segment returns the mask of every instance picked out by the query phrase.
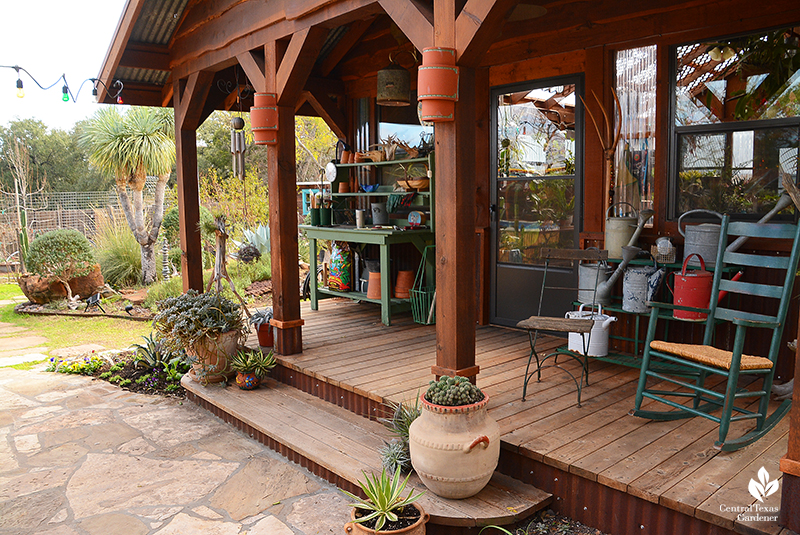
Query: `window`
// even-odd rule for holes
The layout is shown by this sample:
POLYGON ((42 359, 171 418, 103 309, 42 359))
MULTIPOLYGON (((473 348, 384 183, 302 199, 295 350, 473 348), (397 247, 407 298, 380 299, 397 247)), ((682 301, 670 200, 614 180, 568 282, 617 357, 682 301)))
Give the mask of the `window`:
POLYGON ((673 109, 675 142, 673 149, 674 187, 673 217, 692 209, 705 209, 734 214, 764 214, 772 208, 783 190, 782 180, 788 179, 796 183, 800 135, 800 28, 786 28, 740 37, 688 44, 676 48, 673 73, 674 93, 673 109))

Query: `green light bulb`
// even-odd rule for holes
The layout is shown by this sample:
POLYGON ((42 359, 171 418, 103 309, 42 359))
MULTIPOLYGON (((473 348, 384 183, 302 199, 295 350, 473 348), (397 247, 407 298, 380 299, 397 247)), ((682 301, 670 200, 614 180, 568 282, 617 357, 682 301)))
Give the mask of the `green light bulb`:
POLYGON ((65 84, 62 89, 62 101, 67 102, 69 102, 70 98, 68 87, 65 84))

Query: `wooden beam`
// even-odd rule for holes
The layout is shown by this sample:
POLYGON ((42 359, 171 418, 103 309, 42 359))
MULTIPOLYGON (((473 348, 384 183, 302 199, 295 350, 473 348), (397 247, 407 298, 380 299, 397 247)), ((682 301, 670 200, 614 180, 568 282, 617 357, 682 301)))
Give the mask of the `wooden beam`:
POLYGON ((518 3, 518 0, 468 0, 466 4, 456 19, 456 36, 457 64, 467 66, 477 66, 485 53, 500 34, 503 25, 508 15, 518 3))
POLYGON ((292 106, 302 91, 327 36, 327 30, 320 27, 313 27, 299 31, 293 35, 276 74, 276 90, 278 97, 278 105, 283 106, 292 106))
POLYGON ((181 260, 181 269, 184 291, 190 289, 203 290, 202 269, 202 252, 199 225, 199 190, 197 166, 196 131, 203 114, 210 85, 214 75, 209 72, 195 73, 186 80, 176 80, 173 85, 175 117, 177 184, 179 212, 179 230, 182 253, 181 260))
POLYGON ((323 61, 320 66, 319 73, 324 77, 328 76, 335 67, 361 38, 372 23, 374 18, 370 17, 365 19, 357 20, 350 24, 347 31, 323 61))
POLYGON ((111 88, 113 84, 113 80, 124 51, 127 45, 135 23, 139 16, 146 0, 128 0, 121 16, 114 34, 114 38, 111 43, 107 52, 100 71, 97 77, 102 83, 98 88, 98 101, 102 102, 106 94, 106 87, 111 88))
POLYGON ((170 71, 170 61, 169 50, 167 46, 159 45, 153 45, 145 43, 128 43, 121 56, 119 63, 119 67, 125 67, 166 71, 170 71))
POLYGON ((236 56, 237 60, 246 74, 248 79, 254 88, 258 93, 266 93, 266 83, 264 71, 264 57, 253 51, 247 51, 236 56))
POLYGON ((380 5, 405 35, 419 51, 434 45, 433 12, 425 5, 415 0, 379 0, 380 5))
POLYGON ((344 115, 333 100, 319 87, 310 88, 302 94, 319 115, 331 129, 338 138, 347 139, 347 122, 344 115))
MULTIPOLYGON (((271 255, 273 294, 273 311, 276 324, 275 350, 278 354, 287 355, 302 352, 302 320, 300 314, 298 243, 295 142, 294 129, 294 107, 278 105, 278 144, 268 146, 268 188, 270 199, 269 221, 271 240, 271 255)), ((266 92, 277 92, 279 63, 281 54, 281 43, 273 42, 265 46, 266 92)), ((284 54, 284 60, 295 55, 284 54)))

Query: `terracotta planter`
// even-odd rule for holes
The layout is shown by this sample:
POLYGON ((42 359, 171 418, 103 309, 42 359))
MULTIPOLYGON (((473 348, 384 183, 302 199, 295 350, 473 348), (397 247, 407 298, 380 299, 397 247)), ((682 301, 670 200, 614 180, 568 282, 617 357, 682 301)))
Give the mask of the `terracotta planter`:
POLYGON ((260 145, 272 145, 277 144, 278 114, 277 107, 277 95, 273 93, 256 93, 254 96, 254 106, 250 109, 251 127, 253 132, 255 144, 260 145))
POLYGON ((236 381, 235 379, 236 384, 240 389, 247 390, 252 390, 256 388, 260 385, 260 381, 259 377, 254 374, 256 373, 244 372, 237 372, 236 381))
POLYGON ((189 372, 190 377, 197 382, 206 383, 219 383, 231 375, 228 366, 228 356, 234 354, 237 348, 240 335, 239 330, 222 333, 217 339, 204 339, 187 349, 187 353, 196 357, 199 361, 194 364, 189 372))
POLYGON ((413 287, 415 274, 413 271, 402 270, 398 272, 394 293, 396 297, 406 299, 410 298, 409 290, 413 287))
POLYGON ((428 489, 441 497, 455 499, 467 498, 480 492, 490 480, 498 463, 500 450, 500 432, 498 424, 487 412, 488 395, 480 402, 471 405, 451 407, 431 404, 422 395, 421 399, 422 413, 410 426, 409 441, 412 465, 428 489))
POLYGON ((459 92, 459 69, 455 64, 455 49, 435 47, 426 49, 422 51, 423 61, 418 70, 418 99, 421 103, 420 119, 427 122, 445 122, 454 120, 454 108, 459 92))
POLYGON ((257 329, 256 329, 259 346, 264 347, 274 347, 274 340, 273 329, 269 323, 268 323, 258 325, 257 329))
MULTIPOLYGON (((363 535, 386 534, 421 535, 426 535, 426 525, 430 517, 417 503, 412 504, 420 513, 420 519, 412 525, 399 530, 381 530, 380 532, 367 528, 360 524, 357 524, 351 521, 344 525, 344 529, 346 534, 363 535)), ((355 507, 351 511, 351 520, 355 520, 355 507)))

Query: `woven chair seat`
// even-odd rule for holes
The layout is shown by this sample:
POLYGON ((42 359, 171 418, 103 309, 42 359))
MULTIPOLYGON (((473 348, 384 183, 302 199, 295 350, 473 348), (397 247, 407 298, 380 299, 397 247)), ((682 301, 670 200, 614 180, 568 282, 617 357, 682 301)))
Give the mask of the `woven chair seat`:
MULTIPOLYGON (((732 352, 716 348, 711 346, 675 343, 660 341, 652 341, 649 346, 654 350, 679 356, 695 362, 727 370, 731 369, 732 352)), ((771 369, 773 365, 772 361, 767 358, 742 354, 740 370, 756 370, 771 369)))

